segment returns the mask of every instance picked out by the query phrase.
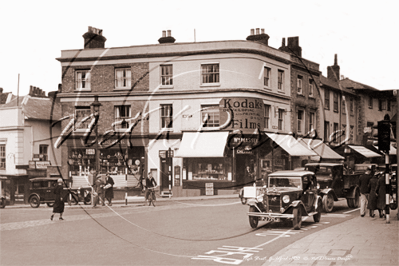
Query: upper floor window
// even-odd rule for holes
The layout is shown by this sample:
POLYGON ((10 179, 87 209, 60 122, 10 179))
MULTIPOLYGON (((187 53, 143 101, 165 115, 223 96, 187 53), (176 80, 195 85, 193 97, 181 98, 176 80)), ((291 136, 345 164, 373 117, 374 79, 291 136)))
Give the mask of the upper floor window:
POLYGON ((369 96, 368 99, 368 107, 371 109, 373 109, 373 100, 372 96, 369 96))
POLYGON ((75 75, 75 89, 78 90, 90 90, 90 70, 76 70, 75 75))
POLYGON ((330 92, 327 88, 325 91, 325 99, 324 106, 325 104, 324 108, 327 110, 330 110, 330 92))
POLYGON ((202 84, 211 83, 219 83, 219 64, 202 64, 201 67, 202 84))
POLYGON ((350 127, 350 140, 353 141, 354 141, 354 127, 352 124, 350 127))
POLYGON ((326 141, 330 141, 330 126, 329 121, 325 121, 324 124, 324 140, 326 141))
POLYGON ((284 119, 283 121, 284 115, 284 111, 283 109, 279 109, 278 112, 278 130, 283 130, 283 125, 284 119))
POLYGON ((131 87, 131 68, 119 68, 115 70, 115 88, 126 89, 130 89, 131 87))
POLYGON ((265 128, 268 129, 270 128, 270 114, 271 106, 269 105, 264 105, 264 118, 265 128))
POLYGON ((386 110, 386 101, 383 99, 379 99, 379 111, 386 110))
POLYGON ((40 160, 44 161, 48 161, 48 145, 44 144, 40 144, 42 145, 39 145, 39 152, 40 160))
POLYGON ((391 101, 387 100, 387 111, 391 111, 391 101))
POLYGON ((309 97, 314 97, 314 87, 313 80, 311 79, 309 79, 309 97))
POLYGON ((6 167, 6 145, 4 144, 0 144, 0 169, 5 169, 6 167))
POLYGON ((297 126, 297 131, 298 133, 302 133, 302 128, 304 116, 304 111, 302 110, 298 110, 297 123, 298 123, 297 126))
POLYGON ((339 134, 338 129, 338 123, 334 123, 333 127, 334 137, 333 141, 336 143, 338 142, 338 138, 339 134))
POLYGON ((346 114, 346 100, 344 101, 345 100, 341 100, 342 104, 342 113, 345 114, 346 114))
POLYGON ((91 115, 91 111, 90 106, 76 106, 75 109, 75 122, 74 129, 87 129, 91 121, 91 119, 88 119, 82 122, 82 118, 83 119, 91 115))
POLYGON ((315 128, 315 113, 311 112, 309 114, 309 132, 312 132, 315 128))
POLYGON ((204 127, 218 127, 219 125, 220 120, 219 105, 201 105, 201 116, 202 120, 201 123, 203 123, 204 123, 204 125, 204 127), (206 122, 205 123, 203 122, 206 120, 206 122))
POLYGON ((169 86, 173 85, 173 65, 161 65, 161 85, 165 86, 169 86))
POLYGON ((333 110, 334 112, 338 112, 338 93, 334 91, 333 94, 333 110))
POLYGON ((283 91, 284 89, 284 71, 282 70, 278 70, 278 90, 283 91))
POLYGON ((298 75, 297 80, 297 93, 299 94, 303 94, 303 90, 302 85, 303 87, 303 80, 302 76, 298 75))
POLYGON ((125 121, 131 118, 131 106, 127 105, 119 105, 121 106, 116 106, 114 107, 115 121, 115 127, 116 129, 120 129, 129 128, 129 121, 125 121))
POLYGON ((270 77, 271 69, 267 67, 264 67, 264 85, 265 87, 269 87, 270 85, 270 77))
POLYGON ((164 104, 162 105, 161 106, 161 127, 164 128, 173 128, 173 109, 172 104, 164 104))

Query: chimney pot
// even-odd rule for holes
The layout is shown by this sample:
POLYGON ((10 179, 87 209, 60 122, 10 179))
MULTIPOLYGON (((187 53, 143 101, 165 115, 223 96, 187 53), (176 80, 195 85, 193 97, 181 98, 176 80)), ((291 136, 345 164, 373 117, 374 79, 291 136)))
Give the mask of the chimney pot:
POLYGON ((83 36, 84 40, 84 47, 85 49, 90 48, 104 48, 106 39, 102 34, 103 30, 102 29, 98 29, 90 26, 89 25, 88 30, 83 36))
POLYGON ((263 27, 261 30, 261 34, 264 34, 265 32, 263 27))
POLYGON ((0 87, 0 93, 3 93, 3 88, 0 87))
POLYGON ((167 30, 167 37, 171 37, 171 30, 167 30))
POLYGON ((254 35, 254 29, 251 29, 250 31, 250 35, 254 35))
POLYGON ((259 28, 256 28, 256 35, 259 35, 259 28))
POLYGON ((163 38, 166 37, 166 31, 164 31, 166 30, 162 31, 162 36, 163 38))

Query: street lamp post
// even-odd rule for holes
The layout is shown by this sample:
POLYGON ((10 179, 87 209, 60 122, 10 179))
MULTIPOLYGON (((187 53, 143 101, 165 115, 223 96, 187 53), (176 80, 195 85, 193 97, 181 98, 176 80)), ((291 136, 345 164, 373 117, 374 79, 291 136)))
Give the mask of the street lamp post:
MULTIPOLYGON (((95 133, 95 171, 96 175, 94 176, 93 177, 93 183, 95 182, 96 178, 100 171, 100 158, 99 153, 98 136, 98 132, 99 114, 100 108, 102 105, 98 100, 98 96, 95 96, 95 100, 94 101, 91 105, 93 114, 98 118, 96 118, 95 133)), ((91 199, 92 204, 94 203, 93 200, 93 190, 91 194, 92 196, 92 201, 91 199)))

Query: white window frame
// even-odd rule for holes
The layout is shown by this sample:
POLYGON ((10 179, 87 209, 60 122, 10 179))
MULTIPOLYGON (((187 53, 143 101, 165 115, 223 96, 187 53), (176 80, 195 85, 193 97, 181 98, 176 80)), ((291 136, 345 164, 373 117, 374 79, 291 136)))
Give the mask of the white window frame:
POLYGON ((265 66, 264 69, 264 87, 265 87, 269 88, 270 86, 270 80, 271 68, 265 66))
POLYGON ((303 95, 303 77, 299 75, 297 77, 297 92, 299 95, 303 95))
POLYGON ((90 106, 75 106, 75 114, 74 112, 75 117, 74 130, 77 131, 83 131, 87 129, 88 128, 91 121, 91 119, 86 120, 84 123, 81 123, 81 120, 85 118, 90 115, 91 115, 91 110, 90 106))
POLYGON ((333 91, 333 111, 338 113, 339 107, 339 98, 338 100, 339 96, 338 93, 335 91, 333 91))
POLYGON ((284 70, 278 69, 278 91, 284 91, 284 70))
POLYGON ((0 168, 1 170, 5 170, 6 168, 6 162, 7 164, 6 157, 6 143, 1 143, 0 146, 0 168))
POLYGON ((164 65, 160 65, 160 81, 161 87, 173 87, 173 65, 171 64, 166 64, 164 65))
POLYGON ((202 64, 201 65, 201 85, 213 85, 220 84, 220 64, 218 63, 204 63, 202 64), (207 68, 209 67, 213 69, 211 69, 207 68), (211 70, 210 72, 208 71, 211 70))
POLYGON ((278 109, 278 130, 284 130, 284 109, 278 109))
POLYGON ((264 118, 265 128, 268 129, 270 128, 270 119, 271 105, 264 104, 264 118))
POLYGON ((208 117, 206 124, 204 124, 204 127, 219 127, 220 125, 220 118, 219 105, 208 104, 204 104, 202 105, 201 106, 201 126, 204 122, 205 116, 206 114, 208 117))
POLYGON ((309 97, 314 97, 314 87, 313 80, 311 79, 309 79, 309 97))
POLYGON ((372 96, 369 96, 368 99, 368 107, 369 109, 373 109, 373 100, 372 96))
POLYGON ((91 71, 89 70, 75 70, 75 90, 82 91, 90 91, 91 89, 91 71))
POLYGON ((325 106, 324 105, 325 110, 330 110, 330 90, 326 89, 325 88, 324 95, 324 104, 325 106))
POLYGON ((297 132, 301 134, 303 133, 304 116, 304 110, 298 110, 297 115, 297 132))
POLYGON ((161 104, 160 107, 160 123, 161 129, 173 130, 173 104, 161 104), (164 108, 167 107, 167 109, 164 108), (166 126, 166 127, 164 126, 165 124, 166 126), (170 121, 167 121, 168 120, 170 121))
POLYGON ((132 77, 131 68, 129 67, 125 67, 127 68, 115 68, 115 89, 131 89, 131 84, 132 80, 131 75, 132 77))
POLYGON ((315 112, 309 112, 309 132, 310 132, 315 129, 315 112))
POLYGON ((120 130, 124 130, 128 128, 129 128, 131 121, 129 120, 131 117, 131 105, 116 105, 115 104, 114 109, 115 129, 120 130), (122 116, 121 111, 126 111, 124 112, 128 114, 123 115, 122 116), (124 120, 125 120, 125 123, 120 122, 124 120))

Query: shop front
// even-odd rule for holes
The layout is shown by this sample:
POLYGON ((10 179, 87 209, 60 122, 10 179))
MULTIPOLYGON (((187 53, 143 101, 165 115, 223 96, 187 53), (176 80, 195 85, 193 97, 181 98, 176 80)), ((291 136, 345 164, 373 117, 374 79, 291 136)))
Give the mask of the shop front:
MULTIPOLYGON (((98 149, 99 155, 99 170, 96 174, 101 174, 110 173, 115 183, 114 185, 115 199, 124 199, 126 191, 134 190, 140 191, 139 182, 145 167, 145 146, 149 141, 145 139, 123 139, 113 146, 109 145, 114 141, 112 139, 100 144, 98 149), (116 192, 121 189, 120 193, 116 192)), ((68 168, 69 178, 71 182, 71 188, 90 187, 93 183, 93 178, 91 174, 96 170, 96 150, 93 146, 89 147, 84 147, 80 141, 72 140, 68 140, 68 168)))

